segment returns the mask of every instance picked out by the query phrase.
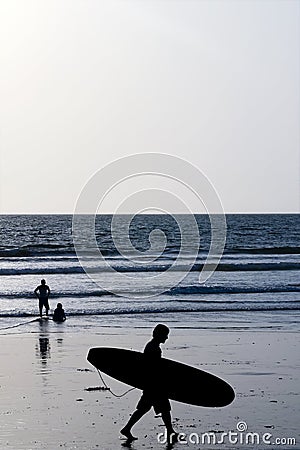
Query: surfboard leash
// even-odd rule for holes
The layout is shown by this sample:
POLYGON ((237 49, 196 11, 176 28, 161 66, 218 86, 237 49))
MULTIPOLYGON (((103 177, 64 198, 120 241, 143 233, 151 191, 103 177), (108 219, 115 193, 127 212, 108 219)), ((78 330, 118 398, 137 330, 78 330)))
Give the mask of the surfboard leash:
POLYGON ((124 396, 131 391, 137 389, 134 387, 129 389, 122 394, 119 395, 114 393, 111 389, 106 383, 99 369, 97 367, 97 371, 102 382, 106 389, 115 397, 120 398, 124 396))

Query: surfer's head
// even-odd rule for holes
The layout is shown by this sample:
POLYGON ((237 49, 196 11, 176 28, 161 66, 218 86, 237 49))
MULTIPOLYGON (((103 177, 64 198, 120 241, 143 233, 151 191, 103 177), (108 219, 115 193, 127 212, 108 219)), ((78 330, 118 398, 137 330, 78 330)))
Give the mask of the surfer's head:
POLYGON ((168 339, 169 331, 170 331, 168 327, 166 325, 162 324, 158 324, 154 329, 152 335, 153 333, 153 338, 157 340, 162 343, 163 343, 168 339))
POLYGON ((45 279, 42 279, 41 282, 42 285, 45 285, 46 283, 45 279))
POLYGON ((62 309, 62 304, 61 303, 57 303, 57 308, 62 309))

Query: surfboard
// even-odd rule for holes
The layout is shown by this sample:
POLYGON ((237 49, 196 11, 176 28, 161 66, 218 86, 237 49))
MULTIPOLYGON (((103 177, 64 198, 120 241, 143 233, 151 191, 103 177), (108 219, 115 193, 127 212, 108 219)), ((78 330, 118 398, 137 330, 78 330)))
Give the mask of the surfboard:
POLYGON ((150 394, 157 396, 162 396, 180 402, 198 406, 209 407, 223 407, 228 405, 234 400, 235 396, 233 388, 226 382, 220 378, 212 374, 194 367, 172 360, 164 358, 160 358, 154 362, 145 354, 140 352, 117 348, 100 347, 90 349, 87 356, 87 360, 94 366, 102 372, 124 383, 142 390, 148 390, 150 394))

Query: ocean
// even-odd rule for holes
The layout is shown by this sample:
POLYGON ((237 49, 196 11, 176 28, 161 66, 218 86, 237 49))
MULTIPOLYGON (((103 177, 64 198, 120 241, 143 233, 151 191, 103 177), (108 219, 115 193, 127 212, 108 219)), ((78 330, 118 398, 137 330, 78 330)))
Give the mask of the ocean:
MULTIPOLYGON (((300 216, 295 214, 226 214, 227 236, 224 252, 215 272, 205 283, 199 283, 199 274, 210 247, 211 231, 209 217, 205 215, 195 215, 200 237, 200 247, 195 262, 191 256, 187 245, 175 270, 179 282, 174 285, 168 282, 168 271, 174 264, 181 248, 181 230, 176 219, 185 224, 187 216, 155 215, 136 215, 130 223, 129 236, 132 246, 139 252, 140 258, 131 258, 128 251, 125 256, 116 248, 111 235, 111 215, 100 215, 96 217, 95 227, 97 243, 106 261, 99 262, 92 255, 89 264, 92 275, 88 276, 82 267, 74 249, 72 233, 72 215, 0 215, 0 333, 20 332, 32 327, 32 322, 38 315, 38 301, 32 292, 44 277, 51 290, 50 305, 52 313, 58 301, 62 303, 68 319, 65 325, 70 329, 97 324, 122 326, 124 322, 133 326, 150 326, 159 321, 165 321, 174 326, 198 327, 267 328, 294 329, 299 327, 300 291, 300 216), (152 249, 150 235, 152 231, 158 229, 164 232, 166 240, 164 250, 161 254, 152 249), (97 275, 97 283, 93 277, 93 269, 97 275), (119 281, 119 274, 123 275, 121 285, 119 281)), ((125 238, 126 227, 120 227, 119 240, 125 238)), ((127 221, 125 216, 119 218, 120 223, 127 221)))

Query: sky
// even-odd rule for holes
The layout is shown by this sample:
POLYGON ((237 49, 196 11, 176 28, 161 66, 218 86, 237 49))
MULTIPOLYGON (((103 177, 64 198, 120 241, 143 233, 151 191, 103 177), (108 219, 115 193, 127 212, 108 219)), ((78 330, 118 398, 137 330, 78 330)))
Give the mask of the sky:
MULTIPOLYGON (((208 178, 218 194, 225 211, 242 213, 299 212, 300 170, 299 154, 300 134, 300 2, 296 0, 233 0, 155 0, 100 0, 9 0, 0 3, 0 162, 0 214, 73 213, 79 195, 91 176, 115 159, 146 152, 165 153, 182 158, 194 165, 208 178)), ((112 211, 129 189, 118 189, 106 204, 104 213, 112 211)), ((168 184, 166 178, 156 176, 153 180, 154 187, 161 190, 168 184)), ((136 191, 144 187, 143 176, 131 181, 130 189, 136 191)), ((194 212, 201 212, 195 202, 191 204, 194 212)), ((176 191, 173 180, 168 191, 176 191)), ((137 207, 143 209, 142 201, 137 207)))

